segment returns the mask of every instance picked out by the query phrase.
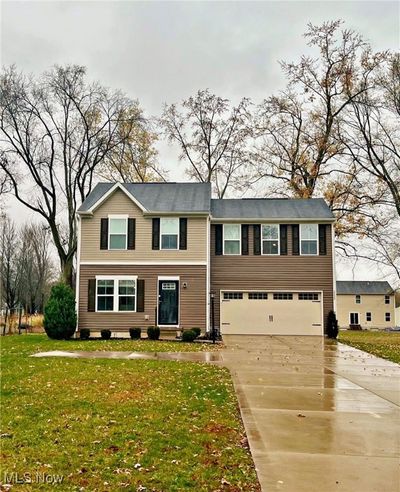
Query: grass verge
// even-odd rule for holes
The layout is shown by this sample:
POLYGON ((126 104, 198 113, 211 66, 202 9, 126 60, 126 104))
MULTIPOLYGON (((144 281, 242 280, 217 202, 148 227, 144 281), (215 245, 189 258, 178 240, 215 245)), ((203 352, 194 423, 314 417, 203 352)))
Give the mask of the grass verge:
MULTIPOLYGON (((229 372, 225 369, 211 365, 168 361, 126 360, 40 359, 28 358, 32 352, 65 349, 64 342, 51 341, 36 335, 5 337, 1 339, 2 358, 1 431, 1 459, 0 480, 4 482, 4 473, 31 474, 32 480, 36 482, 36 474, 63 475, 63 482, 58 486, 59 490, 102 491, 120 490, 161 491, 260 491, 259 486, 239 415, 237 402, 229 372)), ((37 483, 17 485, 18 490, 49 490, 49 485, 37 483)), ((111 343, 115 351, 114 342, 75 342, 88 350, 111 343)), ((120 343, 143 343, 128 341, 120 343)), ((181 347, 186 344, 172 344, 181 347)))
POLYGON ((340 331, 339 336, 339 341, 382 358, 390 360, 394 362, 400 363, 400 333, 396 332, 355 331, 346 330, 348 331, 340 331))

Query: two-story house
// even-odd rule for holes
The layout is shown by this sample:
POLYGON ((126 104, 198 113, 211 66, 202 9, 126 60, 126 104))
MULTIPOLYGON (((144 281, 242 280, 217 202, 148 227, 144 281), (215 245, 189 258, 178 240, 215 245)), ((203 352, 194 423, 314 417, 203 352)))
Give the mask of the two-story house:
POLYGON ((211 199, 211 185, 203 183, 99 183, 78 210, 79 231, 78 238, 77 273, 78 328, 90 328, 93 334, 107 327, 115 333, 128 335, 129 328, 155 325, 173 331, 197 326, 208 332, 211 324, 210 301, 213 297, 215 323, 222 333, 323 335, 328 311, 334 309, 333 215, 322 199, 301 200, 281 199, 211 199))
POLYGON ((357 325, 363 328, 375 328, 382 329, 396 326, 395 319, 395 292, 387 281, 337 281, 337 315, 340 328, 347 328, 351 325, 357 325))

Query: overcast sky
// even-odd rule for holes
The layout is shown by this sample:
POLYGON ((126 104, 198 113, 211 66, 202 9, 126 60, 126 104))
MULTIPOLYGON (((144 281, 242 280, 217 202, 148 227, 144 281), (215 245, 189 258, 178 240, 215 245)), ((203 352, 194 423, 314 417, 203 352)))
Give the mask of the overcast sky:
MULTIPOLYGON (((54 64, 75 63, 85 65, 90 76, 108 86, 125 91, 130 97, 139 99, 141 105, 148 115, 159 115, 164 102, 176 102, 193 94, 200 88, 209 88, 217 94, 235 101, 245 95, 256 102, 281 89, 284 84, 278 60, 296 61, 307 50, 302 36, 308 22, 318 24, 324 21, 340 18, 346 21, 346 26, 360 32, 371 43, 374 50, 399 50, 399 3, 380 1, 334 1, 215 2, 140 2, 124 1, 106 2, 88 1, 84 2, 56 1, 40 2, 4 1, 0 3, 1 13, 1 65, 16 64, 18 68, 27 72, 40 73, 54 64)), ((183 165, 178 163, 176 150, 162 143, 159 147, 161 164, 169 169, 172 180, 184 180, 183 165)), ((12 204, 9 210, 19 220, 29 216, 24 210, 12 204)), ((358 272, 363 277, 368 273, 363 269, 358 272)))

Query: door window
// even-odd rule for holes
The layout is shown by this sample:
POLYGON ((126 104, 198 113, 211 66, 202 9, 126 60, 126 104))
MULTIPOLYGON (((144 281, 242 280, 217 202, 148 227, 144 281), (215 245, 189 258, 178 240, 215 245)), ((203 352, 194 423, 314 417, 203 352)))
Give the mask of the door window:
POLYGON ((358 313, 350 313, 350 324, 353 324, 358 325, 359 323, 359 317, 358 313))

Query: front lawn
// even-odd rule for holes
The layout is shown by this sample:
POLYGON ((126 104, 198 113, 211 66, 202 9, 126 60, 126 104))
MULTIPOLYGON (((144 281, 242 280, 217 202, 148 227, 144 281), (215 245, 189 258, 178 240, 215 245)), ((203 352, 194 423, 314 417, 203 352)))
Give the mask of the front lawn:
MULTIPOLYGON (((42 359, 27 357, 34 352, 54 350, 136 350, 143 345, 146 351, 161 349, 158 342, 107 341, 69 342, 51 341, 40 335, 18 335, 0 338, 2 353, 1 436, 1 460, 0 481, 4 481, 4 473, 17 472, 20 477, 29 472, 35 481, 36 474, 64 475, 60 490, 105 491, 117 490, 144 491, 260 491, 239 415, 237 402, 229 372, 225 369, 211 365, 170 361, 82 359, 42 359)), ((166 350, 193 349, 197 344, 162 343, 166 350)), ((15 486, 20 490, 48 490, 47 484, 27 484, 15 486)))
MULTIPOLYGON (((63 340, 51 340, 44 334, 24 334, 20 335, 12 335, 11 338, 18 343, 18 351, 23 350, 26 354, 30 354, 38 352, 45 352, 53 350, 72 351, 76 350, 81 351, 119 351, 142 352, 181 352, 204 351, 212 351, 221 349, 221 344, 203 343, 198 342, 194 343, 186 343, 178 341, 152 341, 147 339, 135 340, 128 339, 92 340, 81 340, 77 339, 63 340)), ((11 341, 6 343, 13 345, 11 341)), ((3 338, 0 342, 4 342, 3 338)))
POLYGON ((354 331, 348 330, 339 332, 339 341, 345 343, 354 347, 372 354, 395 362, 400 363, 400 332, 387 332, 365 331, 354 331))

